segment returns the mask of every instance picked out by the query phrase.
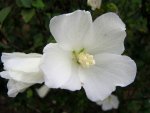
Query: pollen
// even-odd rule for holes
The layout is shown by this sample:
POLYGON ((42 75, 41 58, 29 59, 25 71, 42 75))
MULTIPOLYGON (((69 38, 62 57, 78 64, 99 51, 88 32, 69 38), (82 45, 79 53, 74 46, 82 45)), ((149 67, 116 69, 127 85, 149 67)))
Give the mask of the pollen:
POLYGON ((85 68, 88 68, 96 63, 95 62, 93 55, 89 54, 83 50, 81 50, 81 51, 77 53, 78 52, 74 52, 75 58, 78 64, 85 68))
POLYGON ((82 52, 80 54, 79 52, 78 58, 78 62, 79 62, 81 66, 86 68, 90 67, 90 66, 95 64, 95 59, 94 61, 93 55, 87 54, 89 53, 82 52))

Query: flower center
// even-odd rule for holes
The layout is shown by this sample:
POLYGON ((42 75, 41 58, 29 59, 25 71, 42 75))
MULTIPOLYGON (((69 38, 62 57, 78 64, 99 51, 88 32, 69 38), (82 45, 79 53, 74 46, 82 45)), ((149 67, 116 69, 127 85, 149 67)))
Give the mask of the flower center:
POLYGON ((75 59, 78 64, 85 68, 89 68, 90 66, 95 64, 95 61, 93 55, 89 54, 86 52, 85 51, 83 48, 82 50, 78 52, 74 51, 73 50, 73 54, 75 59))

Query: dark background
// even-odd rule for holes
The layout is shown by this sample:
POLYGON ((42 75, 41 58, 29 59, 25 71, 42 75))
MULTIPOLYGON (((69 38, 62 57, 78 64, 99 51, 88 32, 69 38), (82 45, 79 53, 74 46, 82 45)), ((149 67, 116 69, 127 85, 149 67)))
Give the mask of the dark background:
MULTIPOLYGON (((33 52, 42 53, 42 50, 45 45, 50 42, 55 42, 52 36, 49 31, 49 23, 50 19, 56 15, 67 13, 74 11, 78 9, 82 9, 91 11, 93 19, 106 12, 117 12, 118 14, 125 23, 127 28, 127 36, 125 42, 125 50, 124 54, 129 56, 135 60, 138 69, 136 79, 132 84, 127 87, 123 88, 118 87, 114 94, 118 96, 120 103, 118 110, 112 110, 105 113, 150 113, 150 0, 103 0, 102 3, 101 9, 93 11, 89 7, 86 0, 21 0, 0 0, 0 52, 23 52, 28 53, 33 52)), ((28 89, 23 93, 19 94, 16 98, 9 98, 7 95, 7 80, 0 78, 0 113, 102 113, 101 107, 92 102, 88 100, 85 94, 83 89, 80 91, 72 92, 65 90, 56 89, 52 89, 49 93, 44 99, 40 99, 35 92, 35 88, 39 87, 39 85, 35 85, 28 89)), ((3 69, 2 63, 0 61, 0 71, 4 70, 3 69)))

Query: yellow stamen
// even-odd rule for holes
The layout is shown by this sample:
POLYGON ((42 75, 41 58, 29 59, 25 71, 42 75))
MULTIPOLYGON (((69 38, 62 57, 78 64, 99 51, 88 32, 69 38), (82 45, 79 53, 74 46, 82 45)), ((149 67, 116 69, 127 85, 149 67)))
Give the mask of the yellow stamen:
POLYGON ((73 52, 76 60, 77 60, 77 63, 81 65, 81 66, 85 68, 89 68, 90 66, 95 64, 95 61, 93 55, 91 55, 87 53, 83 50, 84 51, 80 51, 79 53, 74 52, 76 51, 73 52))

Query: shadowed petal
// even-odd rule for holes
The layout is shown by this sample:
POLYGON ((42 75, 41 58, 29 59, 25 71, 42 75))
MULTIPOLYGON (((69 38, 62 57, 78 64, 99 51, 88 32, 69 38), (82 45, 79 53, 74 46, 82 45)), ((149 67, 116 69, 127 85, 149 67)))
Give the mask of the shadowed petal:
POLYGON ((24 90, 34 84, 27 84, 22 82, 18 82, 14 80, 10 79, 8 82, 7 86, 8 90, 8 96, 11 97, 16 97, 17 94, 24 91, 24 90))

